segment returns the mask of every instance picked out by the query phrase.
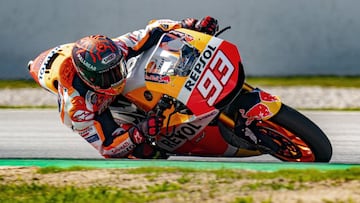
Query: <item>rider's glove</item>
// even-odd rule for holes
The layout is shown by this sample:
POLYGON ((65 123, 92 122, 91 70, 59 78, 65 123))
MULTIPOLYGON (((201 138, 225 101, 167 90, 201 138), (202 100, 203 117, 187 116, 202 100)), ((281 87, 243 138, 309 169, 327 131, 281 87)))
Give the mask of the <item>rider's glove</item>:
POLYGON ((133 143, 137 144, 141 144, 145 142, 146 139, 144 135, 140 130, 138 127, 134 127, 130 129, 129 130, 129 136, 133 143))
POLYGON ((163 116, 157 116, 154 114, 150 114, 147 119, 147 120, 143 122, 139 125, 141 125, 142 132, 143 132, 150 136, 156 136, 160 131, 163 124, 164 118, 163 116))
POLYGON ((182 29, 183 28, 195 30, 195 26, 198 21, 197 19, 193 18, 185 18, 187 19, 183 19, 181 22, 182 29))
POLYGON ((147 136, 156 136, 160 131, 163 124, 164 117, 160 116, 156 116, 155 114, 150 114, 146 120, 138 124, 137 126, 130 130, 130 136, 133 142, 137 144, 139 144, 144 143, 146 139, 144 138, 147 136))
POLYGON ((195 29, 198 31, 209 34, 210 35, 214 35, 219 29, 218 21, 214 18, 210 16, 207 16, 202 19, 202 20, 197 22, 195 25, 195 29))

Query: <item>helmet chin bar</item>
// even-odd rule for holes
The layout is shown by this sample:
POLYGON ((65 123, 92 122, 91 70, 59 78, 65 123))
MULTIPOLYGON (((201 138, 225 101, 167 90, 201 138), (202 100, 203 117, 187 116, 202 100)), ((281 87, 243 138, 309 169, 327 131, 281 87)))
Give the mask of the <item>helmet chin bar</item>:
POLYGON ((106 89, 100 89, 102 88, 95 89, 93 88, 94 91, 98 93, 103 94, 114 96, 119 95, 123 90, 125 86, 126 81, 124 80, 122 80, 121 83, 118 84, 106 89))

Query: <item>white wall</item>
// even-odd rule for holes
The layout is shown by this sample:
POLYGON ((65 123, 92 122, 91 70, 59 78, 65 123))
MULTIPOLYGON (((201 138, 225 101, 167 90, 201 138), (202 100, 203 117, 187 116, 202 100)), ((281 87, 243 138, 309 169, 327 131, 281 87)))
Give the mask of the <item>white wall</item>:
POLYGON ((165 0, 49 0, 0 0, 0 61, 0 78, 29 78, 26 68, 27 62, 41 52, 56 45, 74 41, 86 35, 99 33, 114 37, 133 30, 143 28, 150 19, 168 18, 176 20, 188 17, 195 17, 199 18, 206 15, 211 15, 219 19, 221 26, 231 25, 232 29, 221 36, 238 45, 248 74, 253 75, 335 74, 344 75, 355 74, 360 75, 360 0, 304 0, 300 1, 278 0, 183 0, 179 1, 165 0))

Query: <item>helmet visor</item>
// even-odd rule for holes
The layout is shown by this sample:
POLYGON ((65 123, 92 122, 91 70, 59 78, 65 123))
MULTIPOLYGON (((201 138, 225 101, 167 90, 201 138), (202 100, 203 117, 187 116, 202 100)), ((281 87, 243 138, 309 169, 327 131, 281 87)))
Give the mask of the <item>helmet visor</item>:
POLYGON ((95 86, 100 88, 102 89, 106 89, 111 87, 112 86, 119 84, 124 78, 123 71, 122 73, 120 65, 117 65, 103 72, 99 72, 99 73, 94 83, 95 86))
POLYGON ((90 73, 91 72, 83 72, 85 77, 84 77, 88 82, 95 90, 100 89, 107 89, 113 86, 115 86, 121 84, 126 77, 127 75, 126 69, 124 65, 123 64, 124 62, 122 58, 119 63, 105 70, 98 72, 97 71, 94 75, 94 72, 90 73))

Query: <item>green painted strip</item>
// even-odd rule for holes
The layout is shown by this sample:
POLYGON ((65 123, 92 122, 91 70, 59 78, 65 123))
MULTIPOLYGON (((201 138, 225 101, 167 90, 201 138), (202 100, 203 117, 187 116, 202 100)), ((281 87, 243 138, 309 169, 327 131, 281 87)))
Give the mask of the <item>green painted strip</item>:
POLYGON ((0 159, 0 166, 5 166, 28 167, 32 166, 41 167, 61 167, 65 168, 75 166, 106 168, 127 168, 150 167, 177 167, 201 169, 242 169, 247 170, 270 171, 274 171, 282 169, 308 169, 331 170, 344 170, 353 167, 360 167, 360 164, 336 164, 314 163, 287 163, 283 162, 275 163, 264 163, 242 162, 226 162, 192 161, 182 161, 160 160, 140 160, 118 159, 114 160, 92 159, 0 159))

